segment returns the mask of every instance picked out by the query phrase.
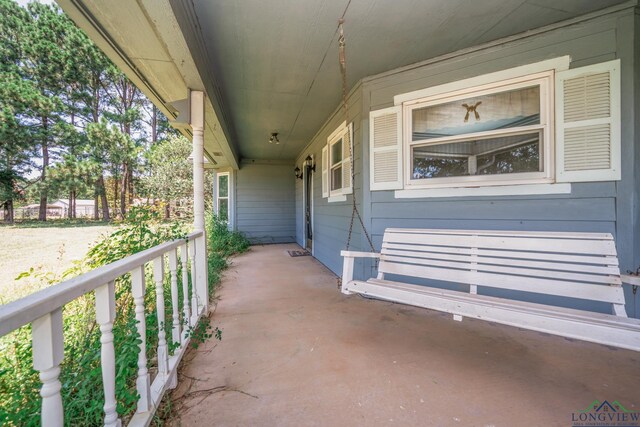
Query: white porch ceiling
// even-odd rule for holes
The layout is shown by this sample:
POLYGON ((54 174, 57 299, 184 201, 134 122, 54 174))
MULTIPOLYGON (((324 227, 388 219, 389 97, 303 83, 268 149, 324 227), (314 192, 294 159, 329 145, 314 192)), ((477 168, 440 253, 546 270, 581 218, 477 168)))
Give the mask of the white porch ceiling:
POLYGON ((361 78, 461 49, 574 17, 625 1, 619 0, 307 0, 218 0, 194 0, 190 2, 171 0, 172 7, 203 79, 215 75, 216 82, 209 82, 221 96, 232 139, 241 157, 256 159, 294 159, 340 102, 341 82, 337 57, 337 21, 346 9, 345 33, 347 45, 348 83, 350 89, 361 78), (268 144, 270 132, 279 132, 281 145, 268 144), (187 34, 191 32, 201 32, 194 37, 201 42, 197 44, 187 34), (197 62, 199 54, 208 57, 207 61, 197 62), (202 72, 203 63, 213 69, 202 72))

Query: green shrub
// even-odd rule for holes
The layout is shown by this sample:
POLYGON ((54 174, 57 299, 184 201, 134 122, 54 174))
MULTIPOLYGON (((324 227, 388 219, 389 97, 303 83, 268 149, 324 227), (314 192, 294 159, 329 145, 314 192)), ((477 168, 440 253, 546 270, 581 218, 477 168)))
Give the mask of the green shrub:
MULTIPOLYGON (((60 376, 66 425, 103 425, 103 408, 104 400, 100 362, 100 332, 95 320, 95 297, 90 293, 66 305, 63 310, 65 353, 60 376)), ((25 326, 0 339, 0 425, 17 426, 41 425, 38 372, 32 369, 31 326, 25 326)), ((162 222, 157 212, 147 208, 133 208, 122 226, 92 247, 83 260, 66 271, 56 282, 116 261, 169 240, 185 237, 190 227, 185 223, 176 222, 168 223, 162 222)), ((116 319, 113 330, 116 353, 116 395, 118 403, 117 412, 126 421, 134 413, 138 396, 135 386, 140 339, 137 330, 129 276, 125 275, 116 281, 116 319)), ((240 234, 229 232, 223 223, 208 214, 207 224, 209 253, 209 288, 213 290, 230 255, 247 250, 248 242, 240 234)), ((157 363, 151 362, 156 354, 158 329, 165 328, 166 336, 171 338, 171 305, 169 275, 165 275, 165 325, 158 325, 155 303, 155 287, 148 264, 145 299, 147 336, 146 343, 148 366, 152 372, 157 363)), ((207 324, 190 332, 195 340, 211 337, 207 324)), ((169 344, 169 350, 171 355, 178 345, 169 344)), ((213 334, 220 339, 220 331, 216 328, 213 334)), ((179 285, 179 301, 182 301, 182 289, 179 285)), ((179 266, 179 284, 183 272, 179 266)))
POLYGON ((242 233, 235 231, 229 231, 227 222, 217 217, 213 213, 209 212, 206 217, 207 247, 208 251, 208 262, 209 292, 213 293, 213 287, 219 282, 221 272, 228 266, 227 261, 228 257, 235 254, 246 252, 250 248, 250 243, 242 233))

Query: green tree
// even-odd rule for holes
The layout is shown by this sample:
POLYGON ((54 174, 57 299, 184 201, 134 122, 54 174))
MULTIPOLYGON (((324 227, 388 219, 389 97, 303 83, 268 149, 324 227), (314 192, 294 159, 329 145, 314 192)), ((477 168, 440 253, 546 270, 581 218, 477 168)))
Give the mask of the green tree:
MULTIPOLYGON (((121 132, 129 137, 140 151, 142 147, 141 141, 146 137, 142 128, 142 108, 146 100, 138 88, 117 68, 110 67, 108 74, 112 90, 109 93, 110 110, 104 114, 108 119, 118 124, 121 132), (139 136, 138 140, 134 139, 135 134, 139 136)), ((135 193, 134 182, 134 172, 139 164, 137 156, 123 156, 120 171, 119 195, 120 201, 120 217, 125 218, 127 207, 127 201, 131 204, 135 193)), ((118 197, 117 188, 114 197, 118 197)))
POLYGON ((143 194, 150 198, 162 200, 166 205, 165 215, 168 217, 172 205, 176 206, 178 201, 188 201, 192 199, 192 163, 188 158, 191 151, 191 144, 182 136, 175 135, 153 145, 146 154, 148 165, 148 170, 141 180, 143 194))
POLYGON ((46 220, 46 209, 48 194, 47 172, 52 160, 58 156, 65 143, 64 136, 69 133, 64 98, 69 86, 69 69, 73 67, 72 55, 68 52, 68 34, 74 31, 75 27, 71 20, 55 6, 33 2, 28 4, 27 10, 30 17, 29 24, 22 35, 23 47, 23 56, 21 63, 24 78, 30 81, 44 100, 26 111, 21 120, 32 129, 31 136, 39 145, 41 152, 40 199, 39 220, 46 220))
POLYGON ((113 178, 114 188, 114 208, 117 200, 119 179, 126 170, 122 169, 122 164, 132 164, 139 154, 139 148, 135 143, 130 136, 120 131, 117 125, 110 125, 104 117, 100 122, 87 124, 87 133, 88 143, 87 148, 91 161, 102 166, 104 170, 108 171, 113 178))
MULTIPOLYGON (((68 70, 68 79, 74 82, 69 85, 68 102, 71 107, 71 123, 87 133, 87 127, 100 121, 104 111, 107 107, 107 93, 109 89, 108 70, 113 67, 112 63, 80 29, 74 27, 75 31, 70 32, 69 41, 69 53, 72 57, 68 62, 74 66, 68 70)), ((93 184, 94 188, 93 195, 95 200, 94 219, 99 219, 99 211, 101 211, 103 220, 110 220, 110 214, 105 185, 105 172, 107 164, 106 156, 100 144, 96 147, 91 146, 91 141, 86 142, 90 145, 85 145, 84 150, 96 173, 93 184), (97 208, 100 201, 101 208, 97 208)))
MULTIPOLYGON (((169 218, 172 211, 183 216, 192 215, 193 199, 193 163, 189 158, 192 148, 190 141, 181 135, 176 133, 154 144, 145 153, 147 164, 144 174, 141 179, 141 192, 145 198, 164 201, 165 209, 165 217, 169 218)), ((205 170, 205 188, 211 188, 214 184, 214 174, 210 170, 205 170)), ((212 192, 205 191, 205 203, 210 206, 212 199, 212 192)))
POLYGON ((75 156, 67 154, 62 162, 56 164, 50 168, 50 185, 53 191, 68 195, 68 218, 76 218, 76 202, 78 195, 88 191, 95 179, 97 165, 89 160, 78 160, 75 156))
POLYGON ((0 204, 4 212, 4 221, 13 222, 14 199, 22 197, 27 175, 34 165, 31 161, 34 149, 31 128, 24 123, 22 119, 29 111, 39 108, 47 102, 32 83, 24 78, 22 63, 25 42, 24 35, 31 24, 31 17, 26 11, 11 0, 0 0, 0 190, 0 204))

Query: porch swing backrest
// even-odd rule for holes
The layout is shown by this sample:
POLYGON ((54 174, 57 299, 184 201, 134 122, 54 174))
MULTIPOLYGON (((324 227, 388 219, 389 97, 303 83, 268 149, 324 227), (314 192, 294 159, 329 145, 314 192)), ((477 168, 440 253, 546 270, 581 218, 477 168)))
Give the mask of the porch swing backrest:
POLYGON ((383 279, 387 275, 407 276, 470 285, 469 293, 476 294, 478 286, 612 303, 615 314, 626 316, 624 309, 625 302, 614 240, 611 234, 603 233, 517 232, 423 229, 387 229, 384 235, 378 270, 378 279, 383 279))

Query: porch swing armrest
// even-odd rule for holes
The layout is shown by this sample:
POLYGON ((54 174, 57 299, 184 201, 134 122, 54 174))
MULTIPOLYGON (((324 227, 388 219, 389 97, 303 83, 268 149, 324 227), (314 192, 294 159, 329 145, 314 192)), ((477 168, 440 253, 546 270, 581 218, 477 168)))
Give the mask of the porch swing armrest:
POLYGON ((639 286, 640 284, 640 276, 633 275, 621 274, 620 276, 622 283, 629 284, 635 286, 639 286))
POLYGON ((341 250, 341 256, 345 257, 356 258, 380 258, 380 253, 368 252, 343 250, 342 252, 341 250))
POLYGON ((342 293, 347 294, 352 294, 348 289, 349 283, 353 281, 354 262, 355 258, 381 258, 379 253, 366 252, 352 251, 343 250, 340 255, 344 257, 343 264, 343 269, 342 276, 341 289, 342 293))

